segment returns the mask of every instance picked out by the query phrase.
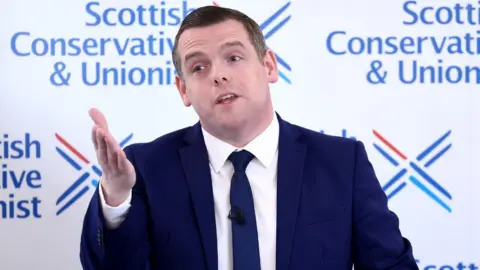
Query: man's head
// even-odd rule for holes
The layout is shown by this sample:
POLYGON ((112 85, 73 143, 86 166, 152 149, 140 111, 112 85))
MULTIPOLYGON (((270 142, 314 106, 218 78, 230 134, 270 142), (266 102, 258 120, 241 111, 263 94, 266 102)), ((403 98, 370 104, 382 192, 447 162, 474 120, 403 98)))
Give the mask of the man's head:
POLYGON ((232 9, 210 6, 206 6, 195 10, 186 17, 182 24, 176 37, 173 55, 174 65, 178 73, 176 84, 185 106, 193 106, 200 118, 203 127, 213 135, 237 144, 247 143, 267 127, 273 117, 273 108, 270 95, 269 84, 278 81, 278 73, 276 59, 274 53, 266 47, 264 37, 257 23, 243 13, 232 9))

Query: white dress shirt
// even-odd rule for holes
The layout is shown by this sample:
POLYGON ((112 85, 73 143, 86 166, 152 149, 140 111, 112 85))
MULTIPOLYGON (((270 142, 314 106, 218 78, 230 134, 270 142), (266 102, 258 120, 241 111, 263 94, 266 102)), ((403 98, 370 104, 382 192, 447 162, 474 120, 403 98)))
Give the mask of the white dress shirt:
MULTIPOLYGON (((232 235, 231 222, 228 218, 230 207, 230 187, 234 169, 228 157, 233 151, 246 150, 252 153, 255 157, 249 164, 246 171, 252 189, 259 241, 259 250, 262 270, 275 270, 276 254, 276 232, 277 174, 279 127, 275 112, 273 120, 266 130, 242 149, 239 149, 220 140, 203 130, 206 147, 208 152, 211 172, 217 235, 218 265, 218 270, 233 270, 232 235)), ((119 226, 127 213, 130 206, 131 196, 122 204, 115 208, 106 204, 99 184, 100 189, 99 193, 106 222, 106 227, 115 228, 119 226)))

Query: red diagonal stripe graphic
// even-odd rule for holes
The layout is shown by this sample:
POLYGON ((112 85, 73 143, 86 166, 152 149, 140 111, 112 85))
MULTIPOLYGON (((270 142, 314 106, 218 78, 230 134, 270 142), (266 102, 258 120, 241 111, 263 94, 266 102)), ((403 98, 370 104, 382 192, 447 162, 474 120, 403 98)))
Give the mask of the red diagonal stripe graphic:
POLYGON ((56 133, 55 135, 58 140, 67 148, 74 154, 83 161, 88 164, 90 163, 86 157, 84 156, 77 150, 71 145, 63 138, 58 134, 56 133))
POLYGON ((402 158, 402 159, 407 160, 407 157, 394 146, 389 142, 381 135, 375 130, 373 130, 374 135, 379 139, 393 151, 399 156, 402 158))

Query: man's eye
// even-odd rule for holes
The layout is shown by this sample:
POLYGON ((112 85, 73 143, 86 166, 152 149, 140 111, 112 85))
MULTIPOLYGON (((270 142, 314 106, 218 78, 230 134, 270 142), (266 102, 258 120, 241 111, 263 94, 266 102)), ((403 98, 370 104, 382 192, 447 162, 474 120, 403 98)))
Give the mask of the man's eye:
POLYGON ((202 66, 196 66, 193 68, 193 72, 195 72, 203 70, 204 67, 202 66))
POLYGON ((230 59, 230 61, 234 61, 233 62, 241 60, 241 57, 237 56, 231 56, 230 59))

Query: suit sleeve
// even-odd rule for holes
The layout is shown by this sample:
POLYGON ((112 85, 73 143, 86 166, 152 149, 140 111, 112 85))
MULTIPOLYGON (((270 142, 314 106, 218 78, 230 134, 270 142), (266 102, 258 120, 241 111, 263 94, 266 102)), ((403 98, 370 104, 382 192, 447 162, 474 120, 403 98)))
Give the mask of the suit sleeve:
POLYGON ((116 229, 108 229, 102 211, 101 201, 99 197, 99 193, 97 188, 90 202, 84 218, 81 236, 80 253, 80 261, 83 268, 87 270, 102 269, 146 269, 148 263, 149 245, 148 246, 150 229, 149 224, 148 207, 145 189, 145 184, 140 174, 132 152, 134 145, 124 148, 127 157, 135 168, 137 177, 135 185, 132 190, 131 205, 122 223, 116 229))
POLYGON ((387 198, 380 185, 371 163, 368 159, 366 151, 363 143, 357 141, 355 152, 354 186, 353 195, 353 223, 353 253, 354 265, 356 270, 378 270, 382 269, 397 270, 408 270, 419 269, 413 256, 411 244, 408 239, 404 238, 401 233, 399 227, 399 219, 393 212, 389 210, 387 198))
POLYGON ((121 204, 115 207, 109 206, 105 200, 101 182, 101 179, 98 188, 98 192, 100 200, 104 221, 106 228, 111 229, 118 228, 125 218, 131 205, 132 192, 131 190, 126 200, 121 204))

